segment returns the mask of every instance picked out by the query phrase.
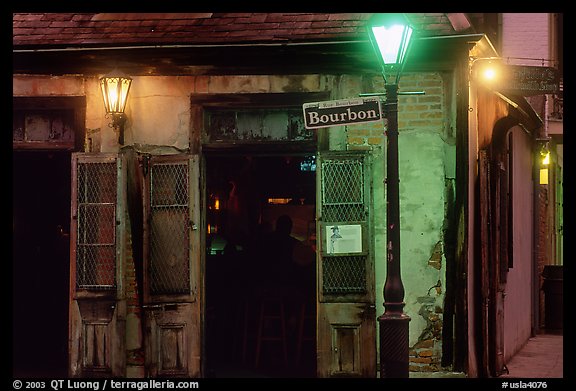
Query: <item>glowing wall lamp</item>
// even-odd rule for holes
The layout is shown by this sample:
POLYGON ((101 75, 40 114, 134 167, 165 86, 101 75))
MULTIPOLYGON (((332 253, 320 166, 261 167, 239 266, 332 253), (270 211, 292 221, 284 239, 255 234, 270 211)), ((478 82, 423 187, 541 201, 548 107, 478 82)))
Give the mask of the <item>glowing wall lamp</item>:
POLYGON ((105 107, 106 114, 112 116, 112 123, 108 125, 116 130, 118 133, 118 143, 123 146, 124 142, 124 125, 126 121, 126 117, 124 113, 130 88, 132 82, 132 78, 117 70, 115 70, 100 78, 100 85, 105 107))
POLYGON ((473 78, 485 86, 491 89, 495 88, 502 80, 504 76, 504 67, 500 58, 498 57, 490 57, 488 58, 476 58, 472 60, 472 66, 473 78))
POLYGON ((403 312, 404 304, 404 289, 400 272, 400 224, 399 191, 398 134, 398 83, 410 45, 413 31, 403 14, 375 14, 369 21, 368 30, 371 43, 381 66, 382 75, 385 81, 386 97, 384 105, 385 115, 387 119, 386 170, 387 240, 386 279, 383 292, 385 312, 378 319, 380 330, 380 378, 409 378, 409 325, 410 317, 403 312))
POLYGON ((550 154, 547 138, 540 149, 540 164, 539 183, 542 185, 548 185, 549 176, 550 154))

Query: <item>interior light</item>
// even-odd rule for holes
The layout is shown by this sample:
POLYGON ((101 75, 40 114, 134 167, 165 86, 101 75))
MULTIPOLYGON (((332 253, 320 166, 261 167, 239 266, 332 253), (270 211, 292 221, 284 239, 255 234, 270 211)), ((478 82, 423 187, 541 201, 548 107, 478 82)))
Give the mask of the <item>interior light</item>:
POLYGON ((547 167, 545 168, 541 168, 540 171, 539 179, 539 183, 543 185, 547 185, 548 183, 548 169, 547 167))
POLYGON ((292 198, 268 198, 268 204, 273 204, 284 205, 290 203, 292 200, 292 198))

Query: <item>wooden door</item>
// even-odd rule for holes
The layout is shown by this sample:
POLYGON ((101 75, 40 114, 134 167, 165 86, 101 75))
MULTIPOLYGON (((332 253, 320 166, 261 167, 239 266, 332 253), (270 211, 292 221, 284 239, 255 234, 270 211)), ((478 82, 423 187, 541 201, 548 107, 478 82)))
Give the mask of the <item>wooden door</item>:
POLYGON ((480 270, 481 292, 481 344, 482 348, 481 361, 481 377, 490 377, 489 359, 490 333, 490 323, 491 319, 490 306, 490 259, 492 239, 490 233, 491 194, 490 189, 490 166, 488 156, 486 150, 479 150, 478 170, 479 182, 479 206, 480 228, 480 252, 481 256, 480 260, 481 266, 480 270))
POLYGON ((71 228, 70 237, 71 248, 70 267, 69 351, 70 357, 69 376, 77 377, 124 376, 126 364, 125 342, 125 326, 126 308, 122 275, 124 233, 125 183, 126 173, 123 155, 116 154, 97 154, 75 153, 72 156, 71 228))
POLYGON ((508 268, 509 235, 508 202, 508 174, 501 160, 493 160, 490 173, 492 209, 494 213, 490 213, 492 230, 492 243, 493 247, 490 265, 490 279, 491 285, 490 289, 491 315, 491 333, 492 339, 491 344, 490 364, 492 376, 500 376, 504 371, 504 299, 508 268))
POLYGON ((317 197, 317 267, 318 273, 317 290, 318 305, 317 328, 317 377, 376 377, 376 323, 372 223, 372 201, 371 171, 367 154, 357 152, 319 153, 317 165, 318 172, 317 181, 319 197, 317 197))
POLYGON ((506 172, 497 161, 491 161, 488 152, 484 150, 479 150, 479 195, 481 268, 480 272, 481 290, 482 370, 482 375, 488 377, 502 375, 504 368, 504 294, 508 261, 508 202, 507 177, 506 172))
POLYGON ((197 377, 201 375, 200 280, 200 232, 198 228, 200 224, 199 169, 197 156, 180 154, 165 156, 153 156, 142 159, 142 164, 146 166, 145 171, 143 198, 144 212, 144 289, 145 359, 146 375, 153 377, 197 377))

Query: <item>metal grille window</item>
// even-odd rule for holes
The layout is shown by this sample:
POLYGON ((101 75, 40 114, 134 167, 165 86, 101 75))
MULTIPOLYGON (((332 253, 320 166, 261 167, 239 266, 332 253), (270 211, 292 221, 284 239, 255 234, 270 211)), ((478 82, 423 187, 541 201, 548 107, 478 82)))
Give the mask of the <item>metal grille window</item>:
POLYGON ((190 292, 189 247, 189 180, 187 163, 155 163, 151 168, 150 202, 151 210, 150 239, 150 290, 152 294, 173 294, 190 292))
MULTIPOLYGON (((365 181, 365 162, 363 157, 336 157, 334 158, 325 158, 321 162, 321 180, 322 219, 325 227, 334 224, 342 225, 351 224, 365 226, 367 219, 367 213, 365 181)), ((368 251, 362 241, 362 252, 358 254, 344 253, 336 255, 324 254, 322 258, 322 290, 323 294, 335 295, 366 294, 368 289, 367 278, 368 251)), ((322 235, 327 235, 325 228, 322 235)), ((365 233, 365 227, 361 230, 365 233)))
POLYGON ((95 163, 78 163, 77 196, 77 254, 76 259, 77 287, 89 289, 107 289, 114 288, 116 284, 115 272, 116 268, 116 214, 117 192, 117 162, 95 163))
POLYGON ((366 256, 338 256, 336 257, 324 257, 323 262, 323 289, 324 293, 329 294, 366 293, 366 256))
POLYGON ((364 188, 363 165, 361 160, 331 160, 322 162, 323 181, 322 186, 323 215, 325 221, 335 222, 346 221, 361 221, 365 219, 364 196, 364 188))

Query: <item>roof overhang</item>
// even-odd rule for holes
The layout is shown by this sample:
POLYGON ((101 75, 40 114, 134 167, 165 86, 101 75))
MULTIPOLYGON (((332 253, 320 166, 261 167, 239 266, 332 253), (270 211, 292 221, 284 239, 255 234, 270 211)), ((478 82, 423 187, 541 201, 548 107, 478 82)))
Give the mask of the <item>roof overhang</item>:
MULTIPOLYGON (((124 46, 114 47, 62 47, 58 48, 40 47, 13 50, 13 73, 51 75, 81 74, 85 76, 105 74, 116 67, 133 76, 144 75, 258 75, 273 74, 348 73, 380 73, 370 44, 367 40, 347 41, 253 44, 124 46)), ((432 36, 416 38, 407 59, 406 72, 449 71, 462 66, 468 67, 470 58, 498 57, 498 53, 485 34, 464 34, 460 35, 432 36)), ((528 129, 535 129, 543 123, 524 97, 499 95, 510 104, 528 129)))
MULTIPOLYGON (((24 74, 42 74, 59 75, 68 74, 101 75, 113 68, 119 68, 131 75, 156 75, 269 74, 271 69, 277 74, 338 73, 380 73, 370 42, 366 39, 347 41, 276 43, 264 44, 160 45, 148 46, 84 47, 80 46, 62 47, 37 47, 15 48, 13 52, 13 72, 24 74)), ((459 61, 468 58, 471 48, 492 47, 483 34, 471 34, 415 38, 405 71, 452 70, 459 61)))
POLYGON ((524 96, 499 92, 494 90, 495 94, 510 105, 509 115, 516 119, 519 125, 535 137, 538 136, 538 131, 544 124, 542 120, 524 96))

